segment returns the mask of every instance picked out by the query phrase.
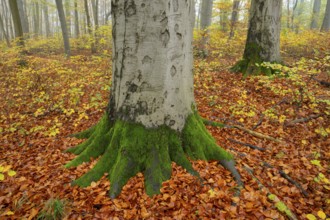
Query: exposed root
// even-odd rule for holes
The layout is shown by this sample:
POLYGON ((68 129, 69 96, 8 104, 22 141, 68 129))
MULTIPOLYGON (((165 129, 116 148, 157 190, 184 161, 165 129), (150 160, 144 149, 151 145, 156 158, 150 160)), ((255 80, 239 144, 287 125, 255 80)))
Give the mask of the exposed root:
POLYGON ((101 156, 99 160, 91 170, 72 183, 84 187, 89 186, 92 181, 97 181, 106 173, 108 173, 108 178, 111 182, 110 197, 115 198, 130 178, 134 176, 139 172, 144 172, 146 193, 151 196, 159 193, 163 182, 169 179, 172 171, 171 162, 173 161, 184 168, 193 175, 199 177, 199 174, 193 169, 188 157, 192 159, 213 160, 217 160, 232 173, 239 186, 243 185, 239 174, 235 167, 233 156, 218 146, 215 141, 206 129, 201 118, 196 114, 189 116, 186 125, 181 134, 165 126, 160 127, 156 129, 147 129, 141 125, 118 120, 112 124, 105 113, 98 125, 87 132, 79 133, 78 137, 90 137, 87 141, 67 151, 80 155, 65 166, 68 167, 74 167, 84 162, 89 161, 91 157, 95 158, 101 156))

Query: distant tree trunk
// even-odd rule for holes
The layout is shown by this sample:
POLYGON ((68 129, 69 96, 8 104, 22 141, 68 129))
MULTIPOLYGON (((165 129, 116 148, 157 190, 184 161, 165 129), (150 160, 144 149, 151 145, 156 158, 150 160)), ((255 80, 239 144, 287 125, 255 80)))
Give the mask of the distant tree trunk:
POLYGON ((24 45, 23 35, 23 31, 21 23, 20 14, 19 16, 19 11, 17 3, 17 0, 10 0, 9 2, 10 10, 11 12, 14 25, 15 33, 15 37, 18 38, 17 45, 23 47, 24 45))
POLYGON ((71 12, 70 8, 71 6, 70 4, 71 0, 65 0, 64 6, 65 10, 66 21, 67 25, 68 34, 69 38, 72 36, 71 31, 71 12))
POLYGON ((287 0, 287 28, 290 29, 290 14, 291 16, 290 9, 290 0, 287 0))
POLYGON ((34 29, 34 32, 35 36, 38 36, 40 31, 39 30, 40 27, 39 22, 40 22, 39 17, 40 16, 39 11, 39 4, 38 2, 34 2, 33 13, 34 27, 33 25, 34 29))
POLYGON ((228 12, 224 10, 222 10, 220 14, 220 18, 221 26, 223 32, 227 32, 228 15, 228 12))
POLYGON ((23 33, 28 34, 29 32, 29 27, 28 18, 26 13, 24 9, 23 1, 21 0, 17 0, 18 7, 21 21, 23 32, 23 33))
POLYGON ((249 26, 248 32, 243 59, 236 64, 232 69, 233 71, 237 72, 241 72, 245 74, 257 74, 263 71, 267 71, 267 68, 258 67, 260 63, 265 62, 281 62, 280 49, 280 33, 281 17, 282 1, 276 0, 252 0, 250 11, 249 26))
POLYGON ((95 30, 94 30, 95 46, 96 51, 97 49, 98 42, 99 38, 98 35, 99 19, 98 20, 99 16, 99 9, 98 11, 99 0, 92 0, 92 5, 94 21, 95 30))
POLYGON ((292 10, 291 22, 291 26, 292 32, 294 30, 295 26, 294 18, 295 18, 296 11, 298 3, 298 0, 296 0, 294 6, 292 10))
POLYGON ((297 19, 298 19, 296 23, 296 33, 299 33, 300 30, 301 16, 303 12, 304 8, 304 0, 300 0, 300 3, 297 14, 297 19))
POLYGON ((208 29, 211 24, 212 18, 213 0, 202 0, 201 16, 200 27, 202 31, 203 29, 203 35, 201 45, 202 43, 202 56, 208 56, 207 43, 208 45, 209 39, 209 31, 208 29))
POLYGON ((200 27, 203 30, 207 29, 211 24, 212 18, 212 12, 213 4, 213 0, 202 0, 201 14, 200 27))
POLYGON ((62 33, 64 44, 65 53, 68 58, 70 57, 70 50, 69 37, 67 29, 65 16, 63 7, 62 0, 55 0, 56 2, 57 9, 59 17, 59 18, 61 25, 62 33))
POLYGON ((235 31, 235 27, 238 20, 238 14, 239 10, 240 0, 234 0, 233 5, 231 19, 231 24, 229 38, 232 39, 230 38, 234 37, 235 31))
POLYGON ((321 0, 314 0, 313 9, 311 21, 310 29, 316 29, 318 28, 319 12, 320 14, 321 4, 321 0))
POLYGON ((75 34, 76 38, 78 38, 80 34, 79 27, 79 22, 78 7, 77 0, 75 0, 74 3, 74 7, 75 23, 75 34))
POLYGON ((48 7, 46 3, 43 5, 44 19, 45 29, 46 33, 46 37, 49 37, 50 35, 50 25, 48 11, 48 7))
POLYGON ((90 16, 89 11, 88 5, 88 1, 86 0, 84 0, 85 11, 86 15, 87 25, 87 29, 89 34, 92 39, 91 47, 91 51, 92 53, 96 53, 96 50, 94 42, 94 38, 92 28, 90 16))
POLYGON ((326 32, 330 30, 330 0, 327 0, 327 2, 325 14, 322 25, 321 30, 321 31, 325 31, 326 32))
POLYGON ((6 41, 7 46, 10 47, 11 45, 10 46, 10 41, 8 36, 5 30, 3 20, 1 14, 0 15, 0 29, 3 34, 4 37, 6 41))

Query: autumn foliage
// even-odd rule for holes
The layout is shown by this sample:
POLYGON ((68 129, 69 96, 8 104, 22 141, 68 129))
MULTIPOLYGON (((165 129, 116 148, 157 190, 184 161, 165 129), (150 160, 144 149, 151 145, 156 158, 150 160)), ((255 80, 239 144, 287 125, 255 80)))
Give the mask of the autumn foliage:
POLYGON ((234 155, 245 185, 239 197, 235 196, 235 182, 230 173, 215 162, 196 161, 192 162, 194 169, 200 173, 203 183, 173 163, 171 179, 163 184, 160 195, 149 198, 145 193, 142 173, 130 179, 117 199, 111 200, 107 195, 110 184, 105 177, 86 188, 73 187, 69 184, 91 168, 96 162, 81 165, 77 168, 65 169, 64 165, 76 156, 63 151, 82 142, 68 135, 88 128, 99 120, 107 104, 111 83, 111 49, 107 46, 108 39, 100 38, 98 54, 91 55, 85 38, 72 41, 72 58, 67 60, 62 54, 61 43, 56 38, 27 41, 26 55, 22 56, 15 47, 8 49, 2 44, 0 50, 0 135, 0 219, 37 218, 51 199, 63 200, 63 219, 175 219, 330 219, 330 152, 330 88, 330 35, 325 33, 305 32, 298 35, 290 32, 282 34, 282 54, 286 65, 263 63, 264 67, 278 68, 280 75, 266 75, 243 77, 227 70, 242 56, 244 41, 243 34, 229 41, 225 34, 215 29, 211 31, 209 47, 210 55, 207 59, 200 59, 198 53, 200 34, 196 32, 194 50, 195 95, 199 113, 206 119, 225 124, 224 127, 207 126, 220 145, 234 155), (265 138, 255 137, 254 132, 262 134, 265 138), (273 137, 277 142, 266 138, 273 137), (240 127, 253 132, 249 133, 240 127))

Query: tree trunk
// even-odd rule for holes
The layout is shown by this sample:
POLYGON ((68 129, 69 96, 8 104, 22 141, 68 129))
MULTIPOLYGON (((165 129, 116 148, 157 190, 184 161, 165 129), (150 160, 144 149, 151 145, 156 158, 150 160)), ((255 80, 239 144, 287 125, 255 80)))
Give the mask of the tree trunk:
POLYGON ((34 32, 35 36, 38 36, 40 31, 39 29, 40 27, 39 23, 40 21, 39 15, 40 17, 39 8, 39 4, 38 2, 34 2, 33 13, 34 27, 33 25, 34 29, 34 32))
POLYGON ((314 0, 312 16, 311 22, 310 29, 318 29, 319 25, 318 25, 320 9, 321 9, 321 0, 314 0))
POLYGON ((15 37, 18 38, 17 45, 23 47, 24 45, 23 35, 23 31, 21 23, 20 14, 19 16, 19 11, 17 3, 17 0, 10 0, 9 2, 10 10, 11 12, 14 25, 15 33, 15 37))
POLYGON ((200 26, 202 30, 204 30, 208 28, 211 24, 212 18, 213 0, 202 0, 201 15, 200 26))
POLYGON ((74 1, 74 6, 75 12, 74 10, 75 20, 75 34, 76 38, 78 38, 80 34, 79 27, 79 20, 78 11, 78 7, 77 0, 74 1))
POLYGON ((232 171, 240 184, 242 184, 234 165, 234 161, 231 155, 217 145, 204 126, 202 121, 194 109, 195 105, 193 91, 193 74, 192 31, 194 23, 194 1, 169 0, 157 1, 131 0, 112 0, 113 66, 112 88, 109 104, 105 114, 97 125, 75 136, 89 140, 68 151, 80 155, 65 166, 73 167, 97 157, 101 156, 94 168, 73 183, 82 186, 89 186, 92 181, 98 181, 104 173, 108 173, 107 177, 111 182, 110 195, 113 199, 118 195, 128 179, 140 172, 144 172, 145 186, 147 194, 151 195, 159 193, 162 182, 171 177, 171 161, 175 161, 179 165, 183 166, 188 172, 198 176, 198 172, 194 171, 188 159, 218 160, 228 169, 232 171))
POLYGON ((322 25, 321 30, 321 31, 325 31, 325 32, 330 30, 330 0, 327 0, 327 2, 325 14, 322 25))
POLYGON ((65 0, 65 13, 67 28, 69 39, 71 36, 71 12, 70 8, 71 6, 70 4, 71 0, 65 0))
POLYGON ((86 0, 84 0, 85 11, 86 15, 87 25, 87 29, 91 39, 91 51, 92 53, 96 53, 96 49, 94 41, 94 37, 93 34, 91 21, 89 12, 88 1, 86 0))
POLYGON ((229 39, 233 38, 235 33, 235 27, 238 20, 238 16, 239 14, 238 15, 239 10, 240 0, 234 0, 232 11, 231 22, 230 32, 229 39))
POLYGON ((64 43, 64 47, 66 56, 69 58, 70 56, 70 50, 69 37, 67 29, 65 16, 63 7, 62 0, 55 0, 56 2, 57 9, 61 26, 63 39, 64 43))
POLYGON ((280 33, 281 17, 282 1, 274 0, 252 0, 250 11, 249 26, 243 59, 243 60, 239 62, 231 69, 236 72, 241 72, 244 74, 257 74, 266 71, 267 74, 271 70, 267 68, 263 68, 255 64, 259 64, 265 61, 268 62, 278 63, 281 62, 280 49, 280 33))
POLYGON ((47 0, 43 6, 44 18, 45 29, 46 33, 46 37, 49 37, 50 35, 50 25, 48 11, 47 0))
POLYGON ((11 45, 10 46, 10 41, 8 36, 4 28, 4 25, 3 20, 1 14, 0 15, 0 29, 3 34, 4 37, 6 41, 7 46, 10 47, 11 45))
POLYGON ((291 15, 290 10, 290 0, 287 0, 287 26, 288 30, 290 27, 290 13, 291 15))
POLYGON ((17 0, 18 7, 21 21, 23 32, 23 33, 28 34, 29 32, 29 27, 28 18, 24 9, 23 1, 21 0, 17 0))

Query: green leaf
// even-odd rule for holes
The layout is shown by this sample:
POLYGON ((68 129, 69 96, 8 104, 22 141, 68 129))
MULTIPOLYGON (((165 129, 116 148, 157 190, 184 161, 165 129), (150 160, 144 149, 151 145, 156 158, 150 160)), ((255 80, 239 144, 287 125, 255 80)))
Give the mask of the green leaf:
POLYGON ((8 173, 8 175, 12 177, 12 176, 16 175, 16 172, 12 170, 9 170, 8 173))
POLYGON ((4 174, 0 173, 0 181, 3 181, 5 178, 4 174))
POLYGON ((307 214, 306 217, 308 220, 317 220, 317 218, 312 214, 307 214))
POLYGON ((310 162, 314 165, 315 165, 322 168, 322 167, 319 160, 311 160, 310 162))

